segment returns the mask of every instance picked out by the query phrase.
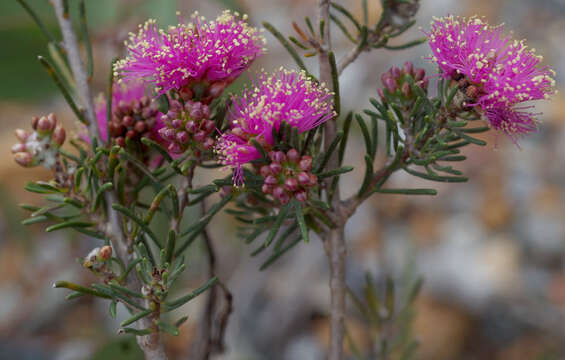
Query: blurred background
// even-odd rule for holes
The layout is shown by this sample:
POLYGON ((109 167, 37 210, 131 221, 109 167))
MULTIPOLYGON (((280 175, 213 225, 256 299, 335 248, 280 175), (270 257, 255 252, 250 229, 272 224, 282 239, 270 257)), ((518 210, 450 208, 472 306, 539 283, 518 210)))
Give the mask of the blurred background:
MULTIPOLYGON (((487 135, 488 147, 465 147, 464 171, 471 180, 466 184, 426 184, 440 190, 437 197, 376 195, 359 209, 346 228, 348 251, 347 283, 353 292, 361 295, 367 273, 371 274, 378 293, 384 278, 394 279, 399 297, 419 276, 424 279, 423 288, 403 325, 418 344, 413 359, 435 360, 454 359, 538 360, 565 359, 565 97, 560 93, 551 101, 537 104, 542 113, 540 132, 521 141, 519 148, 503 136, 487 135)), ((87 254, 98 243, 69 232, 44 233, 41 226, 24 227, 19 223, 27 216, 16 204, 40 202, 40 198, 23 190, 24 181, 50 177, 48 172, 40 169, 25 170, 16 165, 9 154, 15 128, 29 126, 31 116, 53 112, 72 129, 73 117, 35 56, 48 54, 45 38, 15 0, 1 0, 0 5, 0 155, 0 270, 0 359, 66 360, 83 359, 142 359, 132 337, 115 335, 120 323, 128 314, 119 308, 117 320, 109 317, 107 303, 91 299, 64 301, 67 290, 51 289, 52 282, 63 279, 89 284, 95 279, 74 260, 87 254)), ((250 258, 251 249, 235 237, 235 225, 225 214, 214 219, 211 230, 218 253, 219 275, 234 294, 234 311, 228 323, 225 352, 214 359, 324 360, 329 332, 327 312, 329 302, 327 257, 317 239, 299 246, 266 271, 257 270, 266 257, 250 258)), ((254 25, 265 19, 290 36, 292 20, 301 24, 305 15, 314 17, 315 0, 268 1, 264 0, 87 0, 87 9, 95 56, 95 90, 103 90, 112 57, 122 54, 123 39, 149 16, 164 25, 176 22, 175 10, 187 16, 195 10, 211 19, 224 7, 248 13, 254 25)), ((505 23, 518 39, 525 38, 557 73, 558 88, 564 88, 561 74, 565 74, 565 0, 422 0, 417 26, 426 28, 433 16, 483 14, 491 24, 505 23)), ((343 109, 369 108, 368 97, 375 97, 382 71, 409 60, 433 72, 434 68, 421 58, 429 53, 426 44, 404 52, 380 50, 364 54, 343 73, 342 84, 343 109)), ((197 324, 206 301, 203 295, 179 310, 189 316, 178 337, 164 336, 173 359, 185 359, 198 332, 197 324)), ((354 346, 364 352, 381 335, 352 305, 348 310, 348 356, 354 357, 354 346)), ((188 252, 189 264, 180 292, 185 292, 203 282, 206 272, 201 243, 195 243, 188 252)), ((253 71, 294 65, 275 38, 266 33, 269 53, 253 65, 253 71)), ((362 179, 362 140, 351 142, 346 162, 360 169, 343 177, 345 196, 357 189, 362 179)), ((27 0, 56 33, 55 17, 47 0, 27 0)), ((424 183, 403 173, 392 177, 388 185, 422 187, 424 183)), ((337 58, 347 52, 350 45, 334 30, 337 58)), ((361 0, 340 0, 345 5, 361 17, 361 0)), ((380 1, 369 0, 372 24, 378 20, 380 1)), ((397 41, 406 42, 422 35, 416 26, 397 41)), ((214 174, 204 174, 196 183, 205 183, 214 174)))

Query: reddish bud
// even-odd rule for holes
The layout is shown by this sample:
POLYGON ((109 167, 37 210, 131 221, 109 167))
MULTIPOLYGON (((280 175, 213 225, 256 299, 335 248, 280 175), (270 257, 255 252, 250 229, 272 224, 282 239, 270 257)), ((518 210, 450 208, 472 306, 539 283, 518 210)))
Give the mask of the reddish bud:
POLYGON ((60 125, 56 127, 52 135, 52 139, 55 144, 59 146, 63 145, 64 142, 66 138, 66 133, 65 129, 61 126, 60 125))
POLYGON ((293 192, 297 190, 298 186, 298 181, 294 178, 287 178, 285 181, 284 185, 286 190, 293 192))
POLYGON ((278 182, 277 178, 272 175, 269 175, 265 178, 264 183, 273 186, 271 185, 276 185, 278 182))
POLYGON ((286 155, 281 151, 274 151, 276 152, 272 152, 271 159, 276 162, 281 163, 285 161, 286 159, 286 155))
POLYGON ((282 170, 282 165, 279 163, 274 162, 270 164, 269 167, 272 173, 273 174, 275 175, 280 173, 282 170))
POLYGON ((188 133, 184 131, 181 131, 176 134, 176 139, 179 143, 184 144, 188 143, 189 137, 188 133))
POLYGON ((418 68, 420 69, 417 69, 414 76, 414 80, 417 81, 423 80, 425 76, 425 70, 422 68, 418 68))
POLYGON ((135 123, 134 130, 137 131, 139 133, 143 133, 145 132, 147 128, 145 122, 143 121, 138 121, 135 123))
POLYGON ((278 186, 274 188, 272 193, 275 198, 280 200, 283 195, 285 192, 284 188, 282 186, 278 186))
POLYGON ((414 70, 413 64, 410 62, 408 61, 404 63, 403 68, 404 72, 407 74, 412 75, 414 70))
POLYGON ((294 194, 295 199, 301 202, 305 202, 307 199, 307 193, 304 191, 299 191, 294 194))
POLYGON ((195 121, 191 120, 190 120, 186 123, 185 127, 188 132, 193 133, 197 131, 197 125, 195 121))
POLYGON ((134 130, 128 130, 126 133, 126 138, 131 139, 129 140, 134 139, 137 137, 138 133, 134 130))
POLYGON ((208 91, 210 96, 214 98, 215 98, 221 95, 226 86, 226 83, 222 81, 219 81, 214 83, 210 86, 208 91))
POLYGON ((99 249, 98 256, 100 260, 105 261, 110 259, 112 255, 112 250, 111 246, 106 245, 99 249))
POLYGON ((316 175, 312 174, 310 174, 309 177, 309 184, 310 186, 314 186, 318 183, 318 179, 316 175))
POLYGON ((263 165, 260 169, 260 174, 262 177, 266 177, 271 174, 271 173, 270 169, 268 165, 263 165))
POLYGON ((211 148, 214 144, 214 140, 212 138, 208 137, 202 143, 203 148, 207 150, 211 148))
POLYGON ((262 192, 266 194, 271 194, 273 190, 272 186, 270 186, 267 184, 263 184, 261 190, 262 188, 262 192))
POLYGON ((300 170, 305 171, 310 171, 312 168, 312 159, 310 156, 306 155, 302 157, 299 163, 299 166, 300 170))
POLYGON ((11 151, 14 154, 21 152, 25 152, 26 151, 26 147, 25 144, 21 143, 17 143, 12 146, 11 151))
POLYGON ((115 138, 115 141, 116 145, 120 146, 121 147, 125 147, 126 145, 125 139, 122 137, 119 137, 115 138))
POLYGON ((401 89, 402 94, 406 97, 409 97, 411 93, 411 91, 410 84, 406 82, 402 84, 401 89))
POLYGON ((195 133, 193 137, 194 137, 195 140, 199 142, 203 142, 204 140, 207 136, 206 132, 200 130, 195 133))
POLYGON ((122 122, 124 126, 129 127, 133 126, 135 122, 134 118, 131 116, 127 115, 123 117, 122 122))
POLYGON ((473 98, 473 99, 477 97, 479 93, 479 89, 475 86, 473 85, 471 85, 467 87, 466 91, 466 95, 471 98, 473 98))
POLYGON ((30 133, 22 129, 16 129, 15 131, 15 135, 17 139, 21 142, 25 142, 30 135, 30 133))
POLYGON ((300 172, 299 174, 298 172, 297 178, 298 182, 302 185, 308 185, 310 182, 310 177, 308 173, 304 172, 300 172))
POLYGON ((289 161, 292 162, 296 162, 300 159, 300 155, 298 151, 295 149, 290 149, 287 153, 286 155, 289 161))
POLYGON ((26 152, 19 152, 14 155, 14 160, 21 166, 25 167, 29 167, 33 166, 33 158, 31 154, 26 152))
POLYGON ((33 116, 32 119, 32 127, 35 131, 37 128, 37 127, 39 119, 37 116, 33 116))
POLYGON ((174 142, 174 143, 169 144, 168 149, 168 151, 175 154, 179 154, 183 152, 183 148, 178 143, 174 142))
POLYGON ((214 121, 209 120, 205 120, 203 126, 204 131, 206 131, 208 133, 212 132, 215 128, 215 124, 214 121))

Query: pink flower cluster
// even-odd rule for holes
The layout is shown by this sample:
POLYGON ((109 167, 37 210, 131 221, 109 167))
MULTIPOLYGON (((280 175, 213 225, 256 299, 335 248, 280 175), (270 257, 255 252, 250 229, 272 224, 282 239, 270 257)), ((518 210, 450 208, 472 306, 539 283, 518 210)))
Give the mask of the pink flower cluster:
POLYGON ((141 25, 137 34, 131 33, 127 44, 128 56, 116 64, 115 71, 127 79, 143 79, 153 83, 160 95, 174 88, 178 90, 193 83, 200 83, 206 86, 216 83, 224 84, 222 89, 248 68, 255 58, 263 54, 265 40, 258 29, 249 26, 246 22, 247 16, 243 15, 239 20, 239 14, 225 11, 214 21, 207 22, 195 12, 190 22, 171 27, 166 31, 159 29, 155 21, 151 19, 141 25))
POLYGON ((481 108, 493 128, 501 130, 512 137, 537 129, 534 114, 526 111, 531 106, 517 105, 527 101, 545 99, 554 92, 554 72, 541 64, 542 57, 535 54, 533 49, 528 49, 524 41, 518 41, 504 35, 502 26, 494 27, 490 26, 482 19, 477 17, 465 18, 449 16, 433 20, 428 36, 433 55, 432 59, 437 63, 444 77, 456 80, 464 77, 473 87, 473 91, 467 91, 468 95, 472 93, 473 103, 481 108))
POLYGON ((233 105, 228 115, 231 127, 230 131, 221 136, 216 147, 216 151, 222 164, 234 168, 234 179, 236 184, 242 184, 242 165, 261 157, 259 152, 252 144, 250 140, 254 139, 269 152, 274 144, 273 128, 278 132, 283 122, 297 128, 300 134, 316 127, 335 116, 333 109, 332 93, 324 87, 309 79, 305 73, 281 69, 271 75, 261 73, 255 83, 255 90, 247 90, 238 98, 233 97, 233 105))

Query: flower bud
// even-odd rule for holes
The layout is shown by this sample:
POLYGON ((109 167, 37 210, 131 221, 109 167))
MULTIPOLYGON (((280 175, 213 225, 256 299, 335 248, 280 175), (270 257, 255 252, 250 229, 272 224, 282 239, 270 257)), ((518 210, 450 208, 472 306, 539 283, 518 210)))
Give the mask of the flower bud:
POLYGON ((134 130, 128 130, 126 133, 126 138, 131 139, 129 140, 134 139, 137 137, 138 133, 134 130))
POLYGON ((267 194, 271 194, 273 190, 273 187, 267 184, 263 184, 261 188, 263 193, 267 194))
POLYGON ((135 121, 133 117, 128 115, 125 115, 122 120, 122 124, 127 127, 130 127, 134 125, 135 121))
POLYGON ((296 162, 300 159, 300 155, 298 151, 295 149, 290 149, 287 153, 286 155, 289 161, 292 162, 296 162))
POLYGON ((37 127, 37 133, 40 135, 46 135, 53 131, 56 125, 56 121, 54 121, 54 117, 46 117, 44 116, 39 119, 37 127))
POLYGON ((176 134, 176 139, 179 143, 184 144, 185 144, 189 141, 189 137, 188 133, 184 131, 181 131, 176 134))
POLYGON ((112 255, 112 247, 107 245, 100 248, 100 250, 98 252, 98 259, 101 261, 106 261, 110 259, 112 255))
POLYGON ((307 199, 307 193, 304 191, 299 191, 294 194, 295 199, 299 201, 300 202, 305 202, 307 199))
POLYGON ((272 153, 271 159, 276 162, 281 163, 285 161, 286 159, 286 155, 281 151, 276 151, 272 153))
POLYGON ((414 68, 412 62, 408 61, 406 62, 405 62, 403 66, 403 70, 406 74, 411 75, 413 75, 414 68))
POLYGON ((66 132, 64 128, 60 125, 58 126, 57 126, 53 132, 52 137, 53 143, 58 147, 62 146, 66 138, 66 132))
POLYGON ((280 163, 274 162, 269 165, 269 167, 270 171, 275 175, 280 173, 282 170, 282 166, 280 163))
POLYGON ((304 172, 300 172, 299 174, 298 172, 297 178, 298 182, 302 185, 308 185, 310 182, 310 177, 308 173, 304 172))
POLYGON ((423 80, 425 76, 425 69, 421 68, 420 68, 415 71, 414 80, 417 81, 423 80))
POLYGON ((398 67, 394 66, 393 66, 390 71, 392 76, 395 80, 399 78, 402 74, 401 70, 398 67))
POLYGON ((395 92, 397 89, 397 81, 391 77, 386 77, 384 83, 385 88, 390 92, 395 92))
POLYGON ((20 166, 25 167, 31 167, 34 165, 34 161, 33 157, 30 153, 26 152, 19 152, 14 155, 14 159, 20 166))
POLYGON ((202 142, 202 147, 206 150, 207 150, 213 147, 214 143, 214 140, 212 138, 208 137, 202 142))
POLYGON ((467 87, 466 91, 466 95, 471 98, 475 99, 478 95, 479 94, 479 90, 476 86, 472 85, 471 85, 467 87))
POLYGON ((39 121, 39 117, 35 116, 33 116, 32 119, 32 129, 35 130, 37 129, 38 121, 39 121))
POLYGON ((401 87, 401 91, 402 93, 405 97, 409 97, 411 93, 411 91, 410 84, 408 82, 404 82, 401 87))
POLYGON ((183 152, 183 148, 178 143, 174 142, 172 142, 168 147, 168 151, 174 154, 179 154, 183 152))
POLYGON ((318 179, 316 175, 312 174, 310 174, 309 177, 309 184, 310 186, 314 186, 318 183, 318 179))
POLYGON ((22 129, 16 129, 15 131, 15 135, 17 139, 21 142, 25 142, 30 135, 30 133, 22 129))
POLYGON ((199 142, 203 142, 204 140, 207 136, 206 132, 205 132, 201 130, 195 133, 193 137, 194 139, 195 140, 199 142))
POLYGON ((137 131, 139 133, 143 133, 145 132, 147 128, 145 122, 143 121, 138 121, 135 123, 134 130, 137 131))
POLYGON ((280 200, 283 195, 285 192, 284 188, 282 186, 278 186, 274 188, 272 193, 273 195, 276 199, 280 200))
POLYGON ((215 124, 214 121, 209 120, 205 120, 203 126, 204 131, 206 131, 208 133, 212 132, 215 128, 215 124))
POLYGON ((277 178, 272 175, 269 175, 265 178, 264 183, 272 186, 277 184, 278 182, 277 178))
POLYGON ((300 170, 305 171, 310 171, 312 168, 312 159, 310 156, 306 155, 302 157, 299 163, 299 166, 300 170))
POLYGON ((208 91, 210 96, 214 98, 215 98, 219 97, 222 93, 226 86, 226 83, 222 81, 218 81, 218 82, 213 83, 210 87, 208 91))
POLYGON ((21 143, 17 143, 12 146, 11 151, 14 154, 21 152, 25 152, 26 151, 26 147, 25 144, 21 143))
POLYGON ((265 178, 266 177, 271 174, 271 172, 269 166, 265 165, 263 165, 260 169, 260 175, 265 178))
POLYGON ((293 192, 297 190, 298 186, 298 181, 294 178, 287 178, 285 181, 284 186, 287 191, 293 192))
POLYGON ((197 126, 196 122, 192 120, 189 120, 186 124, 185 126, 186 130, 190 132, 190 133, 194 133, 196 132, 198 127, 197 126))

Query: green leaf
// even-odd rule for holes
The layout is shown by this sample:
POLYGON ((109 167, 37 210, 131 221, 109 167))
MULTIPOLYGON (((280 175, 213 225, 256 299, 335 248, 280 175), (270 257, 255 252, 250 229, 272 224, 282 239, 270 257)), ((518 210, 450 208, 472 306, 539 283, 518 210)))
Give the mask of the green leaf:
POLYGON ((373 159, 372 159, 369 154, 365 155, 365 160, 366 168, 363 182, 361 187, 358 192, 358 197, 362 197, 365 194, 369 187, 373 179, 374 173, 373 163, 373 159))
POLYGON ((341 112, 340 92, 339 83, 339 74, 336 62, 335 55, 332 50, 329 53, 329 58, 331 73, 333 87, 334 97, 334 109, 338 117, 341 112))
POLYGON ((135 322, 140 319, 149 315, 154 311, 150 309, 146 309, 148 310, 142 311, 137 313, 131 317, 125 320, 120 323, 120 326, 126 326, 131 324, 135 322))
POLYGON ((369 156, 372 152, 372 144, 370 135, 367 127, 363 118, 360 114, 355 114, 355 117, 360 128, 365 142, 366 151, 369 156))
POLYGON ((179 335, 179 331, 176 326, 168 324, 164 322, 160 321, 158 321, 157 324, 160 329, 174 336, 178 336, 179 335))
POLYGON ((157 99, 159 111, 163 114, 167 114, 169 110, 170 106, 169 101, 167 94, 161 94, 157 99))
POLYGON ((468 178, 464 177, 446 176, 436 176, 423 173, 407 168, 403 168, 405 171, 412 175, 428 180, 440 182, 452 183, 456 183, 467 182, 468 178))
POLYGON ((66 228, 81 228, 90 227, 96 225, 96 223, 83 221, 66 221, 61 223, 50 226, 46 228, 46 232, 50 232, 66 228))
POLYGON ((134 212, 128 208, 115 202, 112 206, 114 210, 118 211, 136 223, 154 242, 160 249, 163 247, 155 234, 147 225, 143 220, 136 216, 134 212))
POLYGON ((309 242, 309 230, 305 222, 304 216, 301 203, 295 199, 291 199, 295 210, 296 219, 300 229, 301 235, 303 240, 307 243, 309 242))
POLYGON ((329 177, 337 176, 351 171, 355 168, 351 166, 342 166, 344 167, 337 168, 333 170, 317 175, 319 179, 323 179, 329 177))
POLYGON ((96 290, 91 288, 85 287, 80 285, 65 281, 57 281, 53 286, 53 287, 58 288, 66 288, 80 293, 85 294, 91 295, 103 298, 110 299, 113 297, 109 295, 96 290))
POLYGON ((214 285, 218 281, 217 275, 209 280, 204 284, 200 287, 195 290, 191 293, 170 302, 165 302, 163 305, 163 310, 166 312, 171 311, 177 308, 182 306, 202 293, 214 285))
POLYGON ((437 195, 437 191, 434 189, 375 189, 374 192, 386 194, 393 194, 414 195, 430 195, 434 196, 437 195))
POLYGON ((319 158, 315 160, 321 159, 321 160, 316 168, 316 172, 315 170, 314 173, 318 173, 324 170, 330 158, 335 150, 336 150, 337 146, 343 137, 343 132, 339 131, 336 135, 336 136, 326 151, 321 154, 319 158))
POLYGON ((282 207, 278 215, 267 236, 265 243, 265 247, 268 247, 278 232, 281 226, 286 218, 291 206, 290 204, 286 204, 286 205, 282 207))
POLYGON ((146 137, 142 137, 141 140, 142 143, 150 148, 155 150, 156 151, 168 162, 172 162, 173 160, 166 149, 164 149, 161 145, 146 137))

